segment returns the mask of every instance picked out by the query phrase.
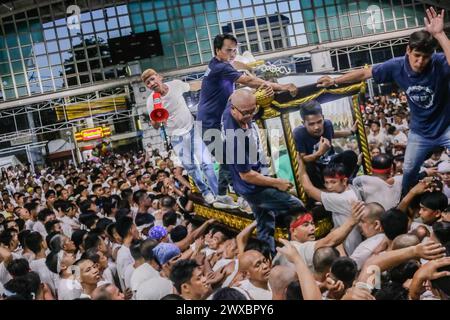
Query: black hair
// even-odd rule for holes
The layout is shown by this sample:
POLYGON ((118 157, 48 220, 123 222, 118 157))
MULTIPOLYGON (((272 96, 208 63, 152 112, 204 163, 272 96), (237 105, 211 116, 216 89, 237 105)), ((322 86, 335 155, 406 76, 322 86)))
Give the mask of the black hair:
POLYGON ((226 39, 230 40, 237 44, 238 42, 236 38, 236 37, 231 34, 220 34, 215 36, 213 43, 214 49, 214 55, 217 55, 216 50, 221 50, 226 39))
POLYGON ((341 163, 331 163, 323 169, 323 176, 325 177, 329 177, 344 176, 348 177, 345 166, 341 163))
POLYGON ((173 265, 172 270, 170 274, 170 279, 173 283, 174 287, 176 288, 177 292, 181 294, 181 287, 183 283, 189 282, 192 277, 194 270, 199 266, 195 260, 190 259, 188 260, 179 260, 173 265))
POLYGON ((408 232, 408 217, 405 213, 398 209, 392 208, 381 214, 380 222, 386 236, 389 240, 393 240, 399 235, 404 234, 408 232))
POLYGON ((114 222, 110 224, 106 227, 106 231, 107 235, 111 238, 114 238, 114 230, 116 230, 116 223, 114 222))
POLYGON ((71 239, 74 243, 78 251, 83 242, 84 235, 88 233, 88 231, 87 230, 83 230, 79 229, 80 230, 75 230, 72 234, 71 239))
POLYGON ((416 51, 427 54, 431 54, 436 50, 437 46, 437 41, 428 31, 422 30, 412 33, 410 36, 408 45, 411 50, 411 51, 415 49, 416 51))
POLYGON ((29 230, 22 230, 18 235, 18 239, 22 248, 24 248, 26 247, 25 242, 25 238, 33 231, 29 230))
POLYGON ((224 287, 225 288, 221 288, 215 292, 212 298, 212 300, 248 300, 245 295, 238 290, 234 288, 224 287))
POLYGON ((4 288, 9 291, 14 293, 16 295, 14 296, 19 296, 23 298, 25 300, 33 300, 33 296, 31 291, 30 289, 30 285, 28 279, 23 276, 21 277, 14 278, 5 283, 4 288))
POLYGON ((128 200, 129 197, 133 195, 133 192, 131 188, 128 188, 121 191, 121 198, 124 200, 128 200))
POLYGON ((430 209, 433 210, 445 211, 448 206, 448 199, 446 195, 444 193, 440 192, 425 192, 421 197, 420 203, 425 207, 430 209))
POLYGON ((174 210, 170 210, 165 213, 164 214, 162 218, 163 226, 167 228, 169 226, 174 225, 172 226, 176 225, 177 219, 178 216, 174 210))
POLYGON ((92 192, 94 192, 96 189, 101 188, 102 188, 102 185, 100 184, 93 184, 92 188, 92 192))
POLYGON ((182 225, 179 225, 175 227, 170 231, 170 238, 174 244, 175 243, 178 242, 184 239, 188 234, 187 228, 186 227, 182 225))
POLYGON ((64 212, 66 212, 70 209, 72 205, 68 201, 60 199, 59 199, 55 201, 54 205, 53 205, 56 210, 60 210, 64 212))
POLYGON ((24 259, 25 258, 21 258, 19 259, 13 259, 6 267, 6 268, 9 273, 13 278, 17 277, 22 276, 30 272, 30 268, 28 260, 24 259))
POLYGON ((388 271, 386 279, 382 280, 381 288, 373 296, 378 300, 408 300, 408 290, 403 287, 403 283, 407 280, 413 278, 414 274, 419 268, 416 260, 410 260, 395 267, 388 271))
POLYGON ((99 220, 99 218, 96 214, 96 213, 90 210, 88 210, 88 211, 79 215, 79 222, 86 226, 89 229, 91 229, 95 223, 99 220))
POLYGON ((159 244, 159 242, 153 239, 147 239, 141 243, 140 246, 140 253, 142 257, 143 257, 145 261, 150 261, 154 259, 154 253, 153 249, 159 244))
POLYGON ((49 253, 46 258, 45 263, 48 269, 52 272, 56 274, 59 274, 57 269, 58 261, 58 255, 59 253, 55 251, 53 251, 49 253))
POLYGON ((161 298, 160 300, 186 300, 183 297, 177 294, 167 294, 167 295, 161 298))
MULTIPOLYGON (((80 258, 80 260, 89 260, 93 262, 94 263, 99 263, 100 259, 100 255, 98 253, 98 249, 92 247, 84 252, 80 258)), ((78 264, 77 262, 76 264, 78 264)))
POLYGON ((106 218, 101 218, 97 221, 96 225, 96 229, 97 229, 102 233, 106 230, 107 226, 114 222, 110 219, 106 218))
POLYGON ((19 232, 24 230, 25 226, 25 221, 23 219, 19 218, 15 219, 14 221, 17 223, 18 229, 19 232))
POLYGON ((39 212, 37 217, 39 221, 44 222, 48 215, 54 215, 54 213, 51 209, 45 208, 40 211, 39 212))
POLYGON ((47 199, 51 196, 53 195, 56 196, 56 192, 55 191, 50 189, 51 190, 48 190, 45 194, 45 198, 47 199))
POLYGON ((315 115, 323 115, 322 108, 319 102, 315 100, 312 100, 305 103, 300 106, 300 116, 304 121, 306 116, 315 115))
POLYGON ((141 240, 137 240, 131 245, 130 246, 130 253, 134 260, 137 260, 143 257, 140 250, 141 245, 143 241, 141 240))
POLYGON ((255 250, 259 252, 266 258, 270 260, 272 259, 272 253, 269 244, 265 241, 258 239, 250 239, 247 244, 244 250, 244 251, 255 250))
POLYGON ((44 226, 45 226, 45 231, 46 229, 47 234, 49 234, 53 232, 53 227, 57 224, 61 222, 58 220, 49 220, 51 221, 47 221, 44 226))
POLYGON ((97 233, 89 232, 88 232, 86 237, 84 239, 83 244, 83 248, 86 250, 90 250, 88 249, 95 248, 97 251, 99 244, 100 246, 101 239, 97 233))
POLYGON ((358 269, 356 262, 352 259, 348 257, 338 257, 333 263, 330 270, 331 274, 335 276, 337 280, 341 280, 344 284, 346 288, 351 287, 357 275, 358 269))
POLYGON ((25 241, 26 247, 30 249, 33 253, 37 254, 41 249, 41 244, 44 240, 42 236, 39 232, 31 232, 25 239, 25 241))
POLYGON ((340 253, 339 252, 336 248, 332 247, 323 247, 316 250, 313 255, 313 262, 314 270, 319 273, 323 273, 328 271, 331 267, 333 263, 336 259, 340 257, 340 253))
POLYGON ((390 155, 386 154, 380 154, 372 158, 372 167, 375 169, 383 169, 381 170, 389 169, 392 167, 393 163, 393 159, 390 155))
POLYGON ((393 134, 394 134, 397 129, 395 125, 392 125, 388 128, 387 133, 392 135, 393 134))
POLYGON ((116 227, 117 233, 122 237, 120 238, 125 238, 128 234, 132 227, 133 223, 133 219, 127 216, 123 217, 121 217, 116 223, 116 227))
POLYGON ((450 244, 450 222, 444 221, 437 221, 439 222, 435 222, 432 226, 433 232, 437 239, 445 246, 450 244))
POLYGON ((50 232, 46 237, 46 241, 47 245, 51 252, 52 251, 59 252, 61 249, 62 251, 62 238, 60 233, 56 232, 50 232))
POLYGON ((81 201, 79 204, 79 206, 81 214, 87 213, 90 209, 91 205, 92 205, 93 201, 92 201, 88 199, 81 201))
POLYGON ((161 200, 161 207, 168 208, 173 208, 174 205, 175 207, 176 202, 175 198, 174 198, 170 196, 164 196, 161 200))
POLYGON ((133 197, 133 201, 137 204, 139 204, 140 200, 145 197, 147 197, 147 192, 144 190, 139 190, 135 192, 134 191, 133 197))
POLYGON ((39 203, 31 201, 33 202, 31 202, 24 204, 24 208, 26 208, 30 213, 31 215, 31 211, 35 210, 38 206, 38 204, 39 203))
POLYGON ((136 226, 140 226, 154 223, 155 219, 153 215, 148 213, 145 213, 141 214, 137 214, 135 220, 135 222, 136 226))
POLYGON ((292 282, 287 286, 286 291, 286 300, 304 300, 303 297, 301 288, 300 284, 298 280, 292 282))

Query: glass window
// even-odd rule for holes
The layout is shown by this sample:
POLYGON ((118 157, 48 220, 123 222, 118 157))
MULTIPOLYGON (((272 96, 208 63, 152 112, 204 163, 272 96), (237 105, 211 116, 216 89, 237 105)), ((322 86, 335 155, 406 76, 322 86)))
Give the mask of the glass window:
POLYGON ((77 64, 78 72, 86 72, 88 71, 88 67, 87 62, 80 62, 78 63, 77 64))
POLYGON ((47 52, 50 53, 57 52, 58 50, 57 42, 55 41, 49 41, 51 42, 47 42, 47 52))
POLYGON ((10 74, 8 73, 10 73, 10 67, 8 63, 0 63, 0 75, 10 74))
POLYGON ((36 58, 36 62, 37 66, 41 68, 43 67, 47 67, 48 65, 48 61, 47 56, 43 55, 45 56, 37 56, 36 58))
POLYGON ((353 36, 362 36, 362 31, 361 27, 354 27, 353 26, 352 31, 353 36))
POLYGON ((11 76, 2 76, 3 85, 5 88, 12 87, 13 87, 13 80, 11 76))
POLYGON ((58 26, 57 31, 58 38, 64 38, 68 37, 68 34, 67 27, 59 27, 58 26))
POLYGON ((347 54, 340 54, 339 56, 338 54, 339 68, 341 70, 350 68, 348 59, 347 54))
POLYGON ((194 27, 194 23, 193 18, 184 18, 183 21, 184 28, 192 28, 194 27))
POLYGON ((138 25, 143 24, 143 19, 141 14, 139 13, 135 13, 137 14, 132 14, 131 16, 131 20, 133 25, 138 25))
MULTIPOLYGON (((301 7, 302 9, 311 8, 312 6, 312 1, 308 0, 300 0, 301 7)), ((292 3, 294 1, 291 1, 291 5, 292 3)))
POLYGON ((130 21, 128 16, 120 16, 119 19, 119 23, 121 27, 126 27, 130 26, 130 21))
POLYGON ((41 79, 51 79, 51 73, 49 68, 40 68, 39 71, 41 79))
POLYGON ((24 72, 23 68, 22 61, 16 61, 11 63, 12 64, 12 68, 13 72, 17 73, 18 72, 24 72))
POLYGON ((15 48, 13 49, 9 49, 9 53, 11 60, 21 59, 20 51, 19 48, 15 48))
POLYGON ((42 81, 42 85, 43 89, 44 92, 53 91, 54 89, 52 81, 51 80, 49 81, 42 81))
POLYGON ((190 57, 189 57, 191 65, 198 64, 202 63, 201 62, 200 55, 198 54, 194 54, 196 55, 190 55, 190 57))
POLYGON ((53 77, 58 77, 63 76, 63 67, 61 66, 57 66, 52 68, 53 77))
POLYGON ((304 10, 303 12, 304 20, 309 21, 311 21, 315 19, 314 12, 313 10, 304 10))
POLYGON ((30 34, 28 33, 21 34, 23 33, 19 34, 19 38, 21 46, 31 44, 31 41, 30 34))
POLYGON ((81 25, 81 27, 83 34, 89 34, 94 32, 93 26, 92 22, 88 21, 90 22, 83 22, 81 25))
POLYGON ((30 88, 30 93, 33 94, 37 94, 41 93, 41 91, 40 86, 38 82, 33 82, 29 84, 30 88))
POLYGON ((406 25, 404 19, 400 19, 396 21, 397 25, 397 29, 402 29, 406 28, 406 25))
POLYGON ((50 64, 52 65, 56 65, 61 64, 61 58, 59 54, 57 53, 55 54, 53 54, 49 55, 50 64))
POLYGON ((117 18, 109 18, 108 22, 107 20, 107 26, 109 30, 113 29, 118 28, 118 22, 117 18))
POLYGON ((9 48, 18 46, 18 42, 17 35, 15 34, 10 34, 6 36, 6 41, 9 48))
POLYGON ((192 10, 190 6, 188 5, 184 5, 186 6, 181 6, 181 15, 184 16, 188 16, 192 15, 192 10))
POLYGON ((132 32, 132 30, 129 26, 128 28, 124 28, 120 29, 121 33, 122 36, 126 36, 131 34, 132 32))
POLYGON ((50 40, 56 39, 56 33, 54 29, 45 29, 44 32, 44 36, 47 41, 50 40))
POLYGON ((155 15, 153 11, 148 11, 150 12, 145 12, 143 13, 144 19, 145 22, 147 23, 155 21, 155 15))

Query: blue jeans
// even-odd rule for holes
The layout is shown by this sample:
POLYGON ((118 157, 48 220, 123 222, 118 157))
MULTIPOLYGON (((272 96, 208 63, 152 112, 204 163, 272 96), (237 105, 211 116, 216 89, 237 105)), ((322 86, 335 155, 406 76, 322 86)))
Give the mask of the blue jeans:
POLYGON ((274 238, 275 226, 275 220, 277 216, 285 215, 289 209, 303 206, 303 203, 297 198, 287 193, 274 188, 268 187, 261 191, 253 194, 242 195, 250 206, 255 216, 257 223, 257 237, 268 244, 273 254, 275 254, 275 242, 274 238))
MULTIPOLYGON (((218 179, 218 195, 223 196, 227 194, 228 188, 229 185, 233 185, 231 173, 228 167, 229 166, 221 162, 225 160, 225 152, 223 155, 224 159, 216 159, 217 162, 219 162, 218 179)), ((223 140, 221 134, 213 139, 208 145, 218 142, 214 139, 221 139, 217 145, 223 146, 223 140)), ((214 128, 202 127, 202 136, 204 140, 206 130, 207 131, 211 129, 212 130, 216 130, 220 131, 220 128, 214 128)), ((211 156, 217 157, 215 153, 216 149, 213 149, 211 156)))
POLYGON ((199 133, 195 131, 195 126, 193 126, 189 133, 183 136, 172 136, 171 140, 174 152, 180 159, 183 166, 192 178, 202 194, 203 195, 210 193, 217 196, 218 190, 218 183, 211 157, 199 133), (207 185, 203 178, 203 174, 206 177, 207 185))
POLYGON ((409 133, 403 168, 402 194, 406 195, 409 190, 417 183, 419 170, 429 152, 434 148, 438 146, 442 146, 450 149, 450 126, 441 136, 436 139, 425 138, 411 131, 409 133))

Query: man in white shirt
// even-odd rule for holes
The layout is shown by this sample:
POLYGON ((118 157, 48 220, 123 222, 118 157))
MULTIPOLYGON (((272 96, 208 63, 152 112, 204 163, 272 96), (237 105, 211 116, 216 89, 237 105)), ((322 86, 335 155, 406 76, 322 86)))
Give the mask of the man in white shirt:
POLYGON ((158 270, 159 270, 159 266, 155 259, 153 249, 158 245, 157 241, 151 239, 147 239, 141 244, 140 249, 141 254, 145 262, 134 270, 131 276, 130 285, 134 298, 136 298, 136 293, 141 284, 150 279, 156 277, 160 277, 158 270))
POLYGON ((401 131, 394 125, 392 125, 388 130, 388 139, 393 148, 392 152, 393 156, 402 155, 404 155, 408 140, 406 134, 401 131))
POLYGON ((366 239, 358 245, 350 257, 355 261, 358 266, 359 271, 360 270, 368 258, 373 254, 375 250, 385 238, 381 224, 380 220, 381 216, 385 211, 381 205, 377 203, 366 203, 364 213, 361 220, 358 225, 360 229, 362 234, 366 239))
MULTIPOLYGON (((345 223, 331 231, 327 236, 316 241, 315 236, 315 227, 312 214, 308 212, 291 212, 296 215, 291 224, 290 225, 290 231, 291 243, 297 250, 305 263, 312 272, 314 272, 313 260, 314 252, 318 249, 324 247, 335 247, 341 244, 352 231, 359 222, 364 212, 364 204, 361 202, 356 202, 352 207, 352 211, 345 223)), ((289 263, 283 255, 278 254, 274 259, 274 264, 290 265, 289 263)))
MULTIPOLYGON (((152 69, 148 69, 143 72, 141 77, 147 88, 152 90, 152 95, 148 96, 147 107, 149 114, 153 111, 154 101, 153 94, 158 92, 161 96, 161 100, 163 107, 169 112, 169 117, 165 124, 165 128, 170 139, 175 152, 201 192, 206 202, 210 204, 214 202, 214 198, 218 191, 218 182, 215 174, 211 157, 201 137, 201 129, 195 126, 193 117, 183 97, 183 93, 193 90, 199 90, 200 88, 196 82, 191 85, 178 79, 163 83, 163 77, 152 69), (206 184, 203 178, 203 174, 208 182, 206 184)), ((159 128, 161 123, 151 120, 151 123, 154 128, 159 128)))
POLYGON ((389 155, 383 154, 375 156, 372 160, 372 175, 363 175, 355 178, 352 183, 357 190, 362 200, 368 203, 375 202, 381 204, 386 211, 397 206, 400 201, 402 185, 402 176, 392 176, 393 170, 393 160, 389 155))
POLYGON ((449 199, 449 205, 450 203, 450 160, 442 162, 438 165, 438 173, 441 177, 443 184, 443 192, 449 199))
POLYGON ((381 129, 380 124, 378 121, 372 121, 371 125, 370 126, 370 132, 368 136, 367 137, 368 142, 370 147, 375 147, 380 148, 384 153, 385 151, 385 147, 387 139, 384 129, 381 129))
POLYGON ((119 219, 116 224, 116 229, 119 235, 122 237, 123 241, 122 245, 118 251, 116 260, 119 279, 122 290, 125 290, 125 271, 128 265, 133 264, 134 260, 130 252, 130 247, 133 241, 139 239, 139 233, 135 224, 134 223, 132 218, 126 216, 119 219))
POLYGON ((258 251, 254 250, 248 250, 239 256, 239 270, 245 279, 237 284, 237 287, 245 291, 252 300, 272 300, 272 291, 269 285, 269 278, 271 270, 271 262, 258 251))
MULTIPOLYGON (((332 216, 334 225, 336 227, 343 225, 351 215, 352 211, 352 204, 358 201, 359 199, 355 189, 348 184, 348 177, 344 175, 346 171, 343 165, 338 163, 330 165, 324 169, 323 173, 325 182, 325 186, 328 192, 324 192, 314 186, 311 182, 305 169, 305 166, 302 159, 298 156, 300 178, 303 187, 308 196, 317 201, 321 202, 326 210, 332 212, 332 216)), ((361 235, 357 228, 353 228, 344 243, 344 247, 348 255, 352 254, 354 250, 362 240, 361 235)))
POLYGON ((204 300, 211 294, 212 290, 211 285, 206 281, 206 277, 203 273, 203 268, 194 260, 179 260, 174 264, 170 273, 170 279, 178 293, 186 300, 204 300))

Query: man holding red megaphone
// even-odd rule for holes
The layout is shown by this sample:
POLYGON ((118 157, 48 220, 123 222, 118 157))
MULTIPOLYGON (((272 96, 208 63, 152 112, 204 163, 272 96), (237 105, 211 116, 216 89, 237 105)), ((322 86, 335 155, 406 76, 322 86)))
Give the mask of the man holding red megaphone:
POLYGON ((168 82, 164 82, 162 76, 152 69, 147 69, 142 73, 141 77, 147 88, 151 90, 152 94, 147 98, 147 107, 151 120, 151 124, 155 129, 162 128, 165 136, 170 138, 173 149, 176 155, 180 158, 181 162, 188 173, 193 179, 203 196, 205 201, 210 204, 214 202, 218 187, 217 178, 215 174, 210 154, 207 152, 201 137, 194 129, 194 119, 184 100, 183 93, 198 90, 200 86, 195 83, 190 84, 179 80, 173 80, 168 82), (203 175, 206 179, 206 183, 203 177, 203 175))

